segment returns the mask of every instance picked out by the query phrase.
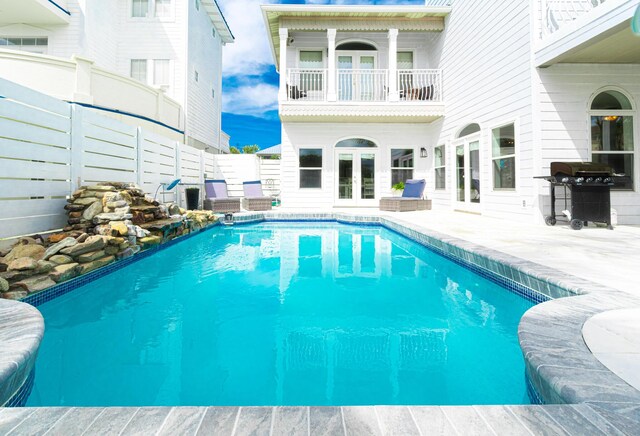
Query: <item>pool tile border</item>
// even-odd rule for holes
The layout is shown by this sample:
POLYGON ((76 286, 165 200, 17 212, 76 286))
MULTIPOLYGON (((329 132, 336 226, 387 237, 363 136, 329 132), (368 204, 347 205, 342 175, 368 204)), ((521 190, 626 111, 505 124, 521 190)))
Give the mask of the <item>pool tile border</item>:
MULTIPOLYGON (((622 419, 640 424, 640 393, 607 369, 594 357, 582 340, 581 328, 585 321, 595 314, 631 305, 640 305, 640 299, 586 280, 565 274, 560 271, 524 260, 460 239, 422 228, 396 217, 353 215, 338 212, 320 213, 290 213, 277 211, 273 212, 235 214, 235 222, 239 224, 266 221, 335 221, 343 223, 363 225, 379 225, 403 235, 460 264, 536 302, 542 302, 525 313, 519 326, 519 339, 525 360, 530 396, 537 401, 547 403, 585 404, 607 416, 610 422, 622 419)), ((199 233, 195 232, 94 272, 86 275, 87 281, 103 276, 123 266, 141 259, 199 233)), ((40 304, 67 293, 86 282, 70 281, 43 292, 50 292, 40 299, 35 298, 38 294, 27 297, 26 301, 40 304)))

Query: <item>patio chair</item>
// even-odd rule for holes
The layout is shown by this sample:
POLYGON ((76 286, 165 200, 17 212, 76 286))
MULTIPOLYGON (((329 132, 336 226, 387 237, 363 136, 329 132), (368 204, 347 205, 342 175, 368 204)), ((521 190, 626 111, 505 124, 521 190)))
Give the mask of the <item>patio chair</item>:
POLYGON ((399 212, 423 210, 431 210, 431 200, 424 199, 423 196, 426 183, 425 179, 416 180, 410 179, 405 182, 405 187, 403 191, 402 197, 389 197, 381 198, 379 208, 382 211, 388 211, 399 212))
POLYGON ((301 99, 303 99, 307 97, 307 92, 308 91, 299 89, 297 86, 293 85, 294 86, 287 85, 289 97, 294 100, 301 99))
POLYGON ((244 198, 242 200, 242 205, 245 210, 257 211, 272 210, 272 196, 265 196, 262 190, 262 186, 260 181, 248 181, 243 183, 244 198))
POLYGON ((238 212, 241 210, 240 206, 241 198, 229 198, 227 188, 226 180, 205 180, 205 188, 206 198, 204 201, 204 209, 212 211, 216 213, 229 213, 238 212))

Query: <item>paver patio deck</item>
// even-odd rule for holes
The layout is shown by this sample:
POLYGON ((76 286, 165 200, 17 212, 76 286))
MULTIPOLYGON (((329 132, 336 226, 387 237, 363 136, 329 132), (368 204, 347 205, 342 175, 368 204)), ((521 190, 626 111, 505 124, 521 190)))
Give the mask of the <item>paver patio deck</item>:
MULTIPOLYGON (((0 409, 0 434, 28 434, 49 431, 49 434, 132 434, 137 432, 163 434, 421 434, 463 435, 472 434, 626 434, 631 435, 640 434, 640 423, 635 412, 621 415, 597 404, 582 404, 569 405, 517 406, 409 407, 400 406, 311 408, 307 407, 227 408, 168 407, 162 408, 77 408, 0 409)), ((549 227, 528 223, 498 220, 480 216, 440 211, 393 213, 364 209, 339 209, 332 212, 362 215, 391 216, 398 222, 462 239, 512 256, 553 268, 570 276, 576 276, 640 298, 636 270, 640 264, 640 227, 620 226, 613 231, 602 228, 589 227, 577 232, 566 226, 549 227)), ((600 349, 609 339, 606 334, 616 335, 633 323, 633 317, 623 311, 619 317, 611 311, 605 318, 607 328, 592 336, 590 346, 600 349)), ((627 355, 621 375, 640 373, 640 362, 630 362, 627 355)), ((634 347, 640 345, 640 339, 626 335, 625 340, 633 341, 634 347)), ((640 404, 628 403, 628 410, 640 410, 640 404)), ((615 372, 614 359, 606 359, 607 366, 615 372)), ((311 212, 307 210, 283 209, 283 212, 311 212)))

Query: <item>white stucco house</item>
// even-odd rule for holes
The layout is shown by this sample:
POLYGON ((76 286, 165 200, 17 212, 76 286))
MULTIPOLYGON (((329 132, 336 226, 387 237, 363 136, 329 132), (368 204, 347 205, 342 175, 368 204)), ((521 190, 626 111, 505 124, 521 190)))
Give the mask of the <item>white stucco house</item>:
POLYGON ((427 195, 437 207, 505 218, 541 221, 549 200, 548 185, 533 176, 548 175, 551 161, 593 161, 611 164, 617 174, 624 174, 629 181, 612 192, 612 206, 617 209, 619 222, 640 224, 639 161, 637 139, 640 135, 637 110, 640 103, 640 39, 633 34, 629 25, 639 0, 574 1, 538 0, 489 1, 483 0, 427 0, 425 6, 355 6, 263 5, 262 9, 280 79, 279 110, 282 123, 282 205, 319 207, 376 206, 380 197, 391 195, 391 185, 409 178, 427 179, 427 195))
POLYGON ((190 145, 214 153, 228 152, 229 137, 221 130, 222 52, 224 45, 234 42, 234 38, 215 0, 0 0, 0 70, 3 78, 59 98, 98 110, 127 122, 142 126, 190 145))

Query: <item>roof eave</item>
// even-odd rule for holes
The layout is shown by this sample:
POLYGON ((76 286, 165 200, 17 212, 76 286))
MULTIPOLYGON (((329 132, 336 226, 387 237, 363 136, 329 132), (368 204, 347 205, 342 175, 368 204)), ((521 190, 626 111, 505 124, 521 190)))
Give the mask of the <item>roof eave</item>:
POLYGON ((234 42, 235 38, 216 0, 203 0, 201 4, 205 9, 222 40, 225 44, 234 42))

